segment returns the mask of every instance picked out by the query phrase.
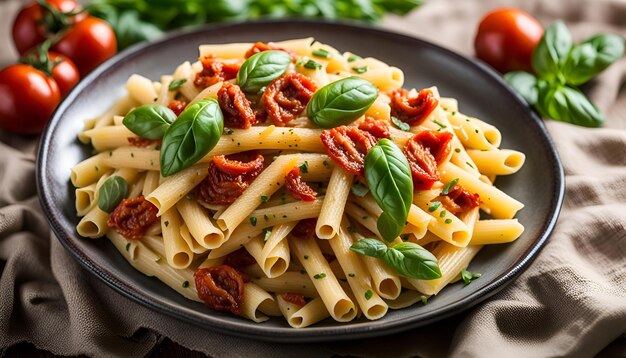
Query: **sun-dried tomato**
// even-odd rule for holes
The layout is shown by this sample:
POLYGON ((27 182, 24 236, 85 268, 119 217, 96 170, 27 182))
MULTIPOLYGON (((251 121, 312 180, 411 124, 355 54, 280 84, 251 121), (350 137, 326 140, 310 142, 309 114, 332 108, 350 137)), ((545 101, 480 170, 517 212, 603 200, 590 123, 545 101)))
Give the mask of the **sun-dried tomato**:
POLYGON ((198 296, 207 306, 218 311, 229 311, 235 315, 239 314, 243 304, 244 294, 244 282, 242 274, 235 269, 227 265, 222 265, 208 268, 200 268, 195 271, 194 275, 198 296))
POLYGON ((449 155, 451 151, 451 147, 450 143, 453 137, 453 133, 448 132, 426 131, 422 131, 413 137, 413 140, 415 140, 422 144, 433 156, 438 165, 449 155))
POLYGON ((300 200, 310 202, 316 200, 317 192, 310 187, 307 183, 302 180, 300 168, 294 167, 285 177, 285 184, 288 191, 294 198, 300 200))
POLYGON ((409 140, 403 148, 411 169, 415 189, 422 190, 430 189, 434 183, 440 179, 439 173, 436 166, 450 153, 450 142, 452 138, 452 134, 447 132, 425 131, 419 133, 409 140))
POLYGON ((168 108, 171 109, 178 117, 183 112, 186 107, 188 103, 184 101, 177 100, 173 100, 168 104, 168 108))
POLYGON ((240 249, 235 251, 231 253, 226 256, 223 262, 224 265, 227 265, 240 271, 244 270, 243 269, 256 263, 256 261, 254 258, 244 247, 240 249))
POLYGON ((305 238, 315 238, 316 234, 315 228, 316 230, 317 219, 312 218, 300 220, 292 230, 290 234, 295 237, 304 239, 305 238))
POLYGON ((460 185, 456 184, 450 189, 446 195, 442 195, 440 200, 442 204, 446 209, 448 211, 455 214, 457 213, 466 212, 474 208, 479 206, 481 202, 479 194, 470 192, 466 189, 460 185))
POLYGON ((236 77, 240 67, 240 65, 235 63, 226 63, 220 60, 216 60, 214 56, 207 56, 199 58, 203 68, 202 71, 198 72, 194 80, 194 84, 198 87, 205 88, 222 81, 226 81, 236 77))
POLYGON ((208 176, 197 186, 197 199, 209 204, 228 205, 233 203, 247 188, 250 184, 263 169, 264 157, 257 154, 255 158, 247 162, 242 162, 235 159, 230 159, 223 156, 215 156, 209 165, 208 170, 208 176))
POLYGON ((326 151, 331 158, 347 171, 356 175, 364 175, 364 160, 367 153, 377 142, 376 138, 370 133, 352 126, 341 126, 328 130, 324 130, 321 135, 321 139, 326 148, 326 151))
POLYGON ((368 132, 378 139, 385 138, 390 138, 390 133, 389 126, 387 122, 383 120, 378 120, 370 117, 366 117, 366 119, 359 124, 358 128, 368 132))
POLYGON ((284 300, 290 303, 300 306, 304 306, 306 303, 305 297, 301 294, 295 293, 284 293, 280 295, 284 300))
POLYGON ((149 227, 158 220, 157 216, 158 210, 152 203, 146 200, 142 195, 135 198, 122 200, 111 214, 107 222, 108 227, 115 229, 119 234, 130 240, 138 240, 142 238, 149 227))
POLYGON ((227 126, 235 128, 247 129, 250 128, 252 124, 256 123, 256 115, 251 106, 250 102, 245 95, 239 86, 226 82, 225 82, 218 92, 218 101, 224 116, 224 121, 227 126))
POLYGON ((244 56, 246 59, 255 54, 261 52, 269 50, 277 50, 287 52, 294 60, 299 57, 293 50, 281 48, 270 43, 256 42, 245 54, 244 56))
POLYGON ((438 105, 438 101, 429 89, 421 89, 416 97, 409 97, 409 92, 404 89, 398 89, 393 92, 391 98, 391 115, 410 125, 418 125, 422 123, 438 105))
POLYGON ((268 85, 263 95, 263 101, 268 115, 277 126, 283 126, 290 121, 296 118, 306 107, 316 89, 315 85, 311 79, 299 73, 291 73, 280 77, 275 80, 268 85))
POLYGON ((154 145, 160 145, 162 142, 162 140, 152 140, 139 137, 128 137, 127 139, 129 143, 131 146, 140 147, 142 148, 154 145))

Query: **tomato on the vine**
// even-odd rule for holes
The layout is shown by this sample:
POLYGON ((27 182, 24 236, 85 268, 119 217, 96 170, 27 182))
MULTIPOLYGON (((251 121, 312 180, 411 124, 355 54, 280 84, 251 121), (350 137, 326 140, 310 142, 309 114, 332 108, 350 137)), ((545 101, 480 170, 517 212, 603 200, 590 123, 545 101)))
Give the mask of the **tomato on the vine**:
POLYGON ((511 8, 504 8, 495 10, 487 14, 481 21, 475 39, 474 46, 477 57, 486 62, 500 72, 504 73, 515 70, 524 70, 532 73, 531 59, 533 51, 543 35, 543 28, 539 22, 528 14, 520 10, 511 8))
POLYGON ((80 75, 78 70, 74 63, 67 57, 50 51, 48 54, 49 59, 53 64, 51 74, 58 86, 60 91, 61 97, 65 97, 70 90, 77 84, 80 79, 80 75))
MULTIPOLYGON (((32 2, 21 9, 13 22, 12 35, 15 46, 20 55, 23 55, 36 46, 44 41, 48 36, 53 34, 60 30, 63 25, 63 21, 70 23, 78 22, 86 17, 86 13, 81 13, 64 20, 59 16, 55 17, 51 13, 36 2, 32 2)), ((79 7, 78 3, 74 0, 46 0, 46 3, 61 14, 76 11, 79 7)))
POLYGON ((67 29, 67 31, 61 38, 52 48, 53 51, 60 53, 71 59, 79 70, 81 75, 84 75, 115 54, 117 50, 117 44, 114 32, 109 24, 104 21, 94 17, 87 17, 87 18, 75 24, 67 29))
POLYGON ((44 73, 29 65, 23 64, 14 64, 0 71, 0 128, 22 134, 37 134, 43 129, 61 99, 59 88, 55 80, 44 73))

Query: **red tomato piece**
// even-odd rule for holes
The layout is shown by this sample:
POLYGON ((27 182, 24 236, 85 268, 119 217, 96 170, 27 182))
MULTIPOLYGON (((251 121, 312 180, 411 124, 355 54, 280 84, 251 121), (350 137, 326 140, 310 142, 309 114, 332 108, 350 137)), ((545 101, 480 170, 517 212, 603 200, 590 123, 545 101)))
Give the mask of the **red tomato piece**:
POLYGON ((533 72, 531 63, 532 53, 543 35, 544 29, 538 21, 524 11, 512 8, 504 8, 495 10, 487 14, 480 22, 474 43, 476 56, 502 73, 517 70, 523 70, 529 72, 533 72))
POLYGON ((158 220, 157 214, 158 210, 152 203, 146 200, 142 195, 135 198, 122 200, 111 214, 107 223, 108 226, 115 229, 119 234, 130 240, 138 240, 142 238, 149 227, 158 220))
POLYGON ((198 296, 206 305, 215 310, 220 311, 228 311, 237 316, 240 312, 244 294, 244 281, 241 273, 227 264, 208 268, 200 268, 195 271, 194 276, 198 296))
POLYGON ((418 92, 417 96, 409 97, 409 91, 402 89, 398 89, 393 92, 391 98, 391 115, 412 126, 421 124, 432 112, 438 104, 438 100, 434 96, 432 92, 428 89, 423 89, 418 92))
POLYGON ((36 134, 41 132, 61 99, 60 90, 55 80, 29 65, 17 64, 4 68, 0 73, 0 128, 13 132, 23 134, 36 134))
POLYGON ((83 76, 91 71, 100 64, 115 54, 117 50, 117 43, 115 35, 110 25, 103 20, 93 17, 88 17, 70 27, 58 42, 53 46, 52 50, 66 56, 72 60, 83 76))
POLYGON ((308 202, 315 201, 317 194, 317 192, 310 187, 307 183, 302 180, 300 168, 294 167, 285 177, 285 185, 289 193, 295 198, 299 200, 308 202))
POLYGON ((341 126, 328 130, 324 130, 321 135, 321 139, 326 148, 327 154, 337 163, 348 172, 357 175, 364 176, 364 160, 367 153, 377 142, 376 138, 370 133, 352 126, 341 126))
POLYGON ((277 126, 283 126, 290 121, 296 118, 306 107, 316 89, 315 84, 307 77, 299 73, 291 73, 280 77, 275 80, 268 85, 263 95, 263 100, 268 115, 277 126))
POLYGON ((250 102, 245 95, 239 86, 225 81, 218 92, 218 101, 224 116, 224 121, 227 126, 235 128, 248 129, 256 122, 257 117, 251 106, 250 102))

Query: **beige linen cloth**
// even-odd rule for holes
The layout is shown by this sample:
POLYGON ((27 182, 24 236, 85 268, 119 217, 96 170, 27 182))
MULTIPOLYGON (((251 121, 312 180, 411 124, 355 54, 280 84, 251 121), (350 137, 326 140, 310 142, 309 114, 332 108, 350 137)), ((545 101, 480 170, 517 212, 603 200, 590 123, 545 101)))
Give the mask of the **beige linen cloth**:
MULTIPOLYGON (((37 201, 34 180, 36 139, 21 138, 0 132, 0 348, 24 341, 58 354, 86 354, 92 356, 145 356, 165 336, 185 346, 215 357, 260 356, 276 357, 345 355, 368 356, 415 356, 436 357, 444 355, 461 356, 539 357, 546 356, 626 356, 626 151, 626 59, 622 59, 586 87, 586 91, 607 115, 608 121, 603 129, 587 129, 551 121, 547 125, 560 153, 565 168, 567 189, 564 206, 556 229, 536 261, 515 281, 495 296, 466 313, 432 325, 382 339, 308 345, 270 344, 240 339, 204 330, 152 311, 118 294, 90 275, 52 238, 37 201)), ((610 31, 626 36, 626 4, 625 0, 603 1, 596 0, 494 1, 466 0, 431 0, 406 18, 387 17, 384 26, 421 37, 471 56, 473 35, 481 14, 495 7, 514 6, 527 10, 546 25, 558 18, 565 18, 577 41, 601 31, 610 31)), ((18 2, 0 0, 0 61, 7 63, 13 56, 8 30, 18 2)))

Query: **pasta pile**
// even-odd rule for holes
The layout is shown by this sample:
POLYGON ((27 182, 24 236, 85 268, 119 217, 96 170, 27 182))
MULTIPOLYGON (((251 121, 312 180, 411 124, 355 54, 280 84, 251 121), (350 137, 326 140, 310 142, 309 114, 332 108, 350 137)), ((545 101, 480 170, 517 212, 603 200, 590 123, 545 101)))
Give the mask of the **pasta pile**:
MULTIPOLYGON (((400 309, 425 300, 461 278, 461 274, 484 245, 512 242, 522 234, 523 226, 513 217, 524 205, 492 185, 496 176, 513 174, 521 168, 525 155, 515 150, 500 149, 501 135, 495 126, 460 113, 455 99, 440 97, 436 88, 401 92, 404 81, 403 71, 373 58, 362 58, 307 38, 264 44, 243 43, 199 46, 200 58, 223 67, 209 70, 205 62, 185 62, 156 82, 135 73, 126 82, 127 94, 102 116, 88 120, 78 138, 98 153, 71 168, 71 181, 76 188, 77 232, 87 238, 107 237, 131 265, 146 275, 156 277, 187 298, 204 303, 198 285, 209 271, 217 285, 224 284, 227 274, 242 277, 243 286, 233 295, 238 304, 220 308, 261 323, 271 316, 283 316, 291 327, 303 328, 330 317, 342 323, 363 316, 371 321, 383 317, 389 309, 400 309), (262 107, 273 80, 296 72, 309 79, 315 88, 311 102, 324 103, 319 91, 341 80, 344 87, 354 84, 367 103, 356 109, 356 102, 346 102, 354 117, 346 117, 345 110, 332 111, 311 103, 291 120, 277 123, 275 117, 260 120, 250 126, 232 127, 222 98, 229 83, 250 91, 245 94, 255 111, 262 107), (168 175, 163 175, 164 154, 178 120, 166 109, 153 110, 152 116, 159 119, 141 139, 130 122, 141 114, 133 110, 146 105, 162 105, 183 116, 193 107, 227 123, 206 131, 219 131, 209 152, 178 152, 168 175), (209 179, 219 188, 229 184, 213 180, 210 173, 219 156, 247 155, 251 153, 264 164, 252 174, 238 197, 230 204, 203 202, 200 188, 209 179), (408 153, 409 142, 425 133, 446 143, 446 148, 440 150, 419 142, 416 154, 436 158, 427 190, 415 176, 414 166, 422 162, 403 157, 395 164, 392 153, 408 153), (335 145, 340 127, 353 142, 363 141, 370 151, 345 162, 358 168, 351 171, 333 155, 322 137, 334 132, 335 145), (380 199, 390 189, 372 181, 373 151, 400 168, 398 173, 384 178, 399 187, 396 194, 407 201, 403 207, 394 200, 380 199), (432 107, 419 123, 409 123, 395 115, 393 96, 400 96, 416 107, 415 98, 427 98, 432 107), (115 228, 135 214, 120 214, 120 206, 130 205, 133 199, 146 216, 155 215, 135 237, 115 228), (247 79, 226 77, 227 66, 251 69, 266 49, 273 50, 272 68, 283 66, 283 72, 264 72, 262 77, 251 70, 247 79), (223 269, 226 262, 251 261, 236 267, 235 273, 223 269), (396 205, 406 220, 386 212, 396 205), (452 191, 468 199, 467 203, 452 197, 452 191), (493 219, 479 219, 480 210, 493 219), (199 159, 184 165, 175 164, 188 162, 196 154, 199 159), (402 220, 395 230, 390 222, 402 220), (259 52, 250 57, 250 50, 256 47, 259 52), (361 133, 358 141, 349 133, 361 133), (198 78, 209 82, 198 86, 198 78), (301 189, 289 189, 294 182, 301 189), (335 117, 341 126, 331 123, 335 117), (410 192, 400 188, 407 184, 410 192)), ((220 172, 221 178, 241 178, 243 174, 220 172)))

